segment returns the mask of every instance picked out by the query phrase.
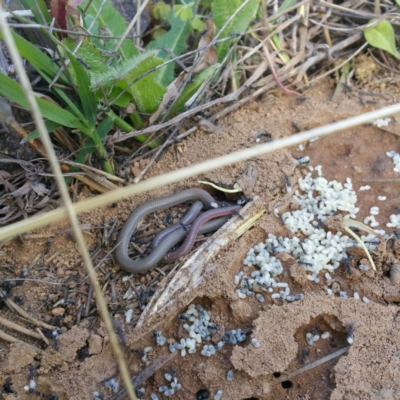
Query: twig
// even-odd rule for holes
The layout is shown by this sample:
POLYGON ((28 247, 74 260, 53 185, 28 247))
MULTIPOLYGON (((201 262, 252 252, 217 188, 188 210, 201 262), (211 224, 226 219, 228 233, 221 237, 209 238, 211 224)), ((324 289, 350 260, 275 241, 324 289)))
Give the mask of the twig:
POLYGON ((84 312, 84 316, 87 317, 89 315, 91 302, 93 291, 93 287, 91 283, 90 284, 88 290, 86 301, 85 311, 84 312))
MULTIPOLYGON (((169 355, 161 357, 157 359, 140 373, 135 377, 131 379, 131 380, 135 387, 139 386, 149 378, 158 370, 175 357, 176 353, 170 353, 169 355)), ((112 400, 122 400, 126 394, 126 389, 122 389, 117 395, 112 398, 112 400)))
POLYGON ((336 358, 346 353, 350 348, 350 346, 339 350, 333 353, 313 362, 308 364, 301 368, 291 372, 287 373, 283 372, 283 376, 274 380, 271 384, 276 385, 283 382, 291 379, 301 374, 319 366, 336 358))
POLYGON ((138 176, 134 179, 133 183, 138 183, 143 177, 147 171, 157 158, 171 140, 175 135, 180 126, 183 122, 185 120, 181 120, 178 125, 164 142, 164 143, 154 150, 158 150, 155 153, 146 165, 142 170, 138 176))
POLYGON ((9 27, 20 29, 41 29, 46 31, 50 31, 64 33, 73 36, 73 35, 78 36, 91 37, 101 39, 107 39, 111 40, 113 39, 118 40, 122 37, 120 36, 98 35, 85 32, 87 31, 67 30, 57 28, 34 23, 30 24, 26 23, 27 24, 19 23, 9 23, 9 27))
POLYGON ((20 307, 14 302, 10 299, 7 299, 4 292, 0 289, 0 295, 6 299, 5 301, 7 305, 21 316, 29 321, 36 326, 52 330, 56 329, 55 328, 55 327, 46 323, 36 319, 30 315, 24 310, 20 307))
POLYGON ((39 334, 17 324, 2 317, 0 317, 0 324, 18 332, 32 337, 36 339, 42 340, 42 336, 39 334))
POLYGON ((1 339, 10 343, 15 343, 24 345, 29 347, 36 351, 40 352, 41 350, 37 347, 33 345, 29 344, 10 335, 1 330, 0 331, 0 339, 1 339))

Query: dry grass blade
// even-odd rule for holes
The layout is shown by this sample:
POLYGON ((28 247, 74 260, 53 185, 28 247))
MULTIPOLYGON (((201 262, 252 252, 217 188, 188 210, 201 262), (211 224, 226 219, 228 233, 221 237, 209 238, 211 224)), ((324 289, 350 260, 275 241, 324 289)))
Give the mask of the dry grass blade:
POLYGON ((145 0, 136 13, 134 17, 125 31, 120 40, 114 49, 114 52, 117 52, 123 43, 138 20, 140 24, 140 19, 141 15, 149 2, 149 0, 145 0))
MULTIPOLYGON (((110 341, 111 346, 114 352, 119 369, 130 399, 136 400, 136 396, 132 387, 128 371, 121 349, 119 345, 117 336, 114 331, 112 322, 108 312, 106 303, 101 291, 82 232, 80 229, 78 219, 73 207, 56 155, 37 103, 31 86, 20 56, 15 45, 10 29, 5 18, 0 17, 0 27, 11 58, 15 65, 19 78, 20 82, 24 89, 36 126, 41 138, 58 185, 67 213, 69 219, 71 223, 77 243, 92 284, 93 285, 100 314, 106 326, 110 341)), ((3 8, 0 3, 0 14, 3 8)))
MULTIPOLYGON (((102 195, 82 201, 71 206, 75 213, 80 214, 104 206, 133 195, 149 191, 166 185, 172 183, 245 160, 256 157, 289 147, 297 145, 319 136, 320 137, 367 123, 379 118, 384 118, 400 112, 400 103, 394 105, 336 122, 304 132, 277 140, 273 142, 263 144, 214 159, 205 161, 201 163, 164 174, 102 195)), ((4 240, 40 227, 68 218, 68 213, 66 207, 64 206, 40 216, 35 216, 0 229, 0 241, 4 240)))

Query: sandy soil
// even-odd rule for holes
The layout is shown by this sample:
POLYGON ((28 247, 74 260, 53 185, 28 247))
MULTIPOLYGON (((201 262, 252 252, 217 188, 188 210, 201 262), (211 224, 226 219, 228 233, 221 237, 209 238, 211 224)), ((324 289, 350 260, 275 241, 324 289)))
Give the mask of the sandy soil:
MULTIPOLYGON (((216 343, 227 330, 240 327, 247 330, 248 338, 238 346, 226 346, 212 358, 202 357, 199 351, 183 358, 178 354, 141 385, 147 390, 140 398, 148 400, 153 392, 163 399, 157 387, 167 384, 163 374, 174 369, 183 388, 170 398, 194 400, 199 389, 208 389, 212 400, 218 390, 223 390, 223 399, 400 399, 400 283, 390 268, 399 261, 400 240, 390 240, 373 254, 378 272, 355 270, 351 275, 343 265, 332 274, 333 280, 328 283, 322 276, 319 284, 307 280, 298 264, 285 263, 284 278, 295 291, 306 294, 302 300, 290 303, 268 297, 263 304, 253 298, 239 299, 235 292, 234 275, 243 268, 242 260, 249 248, 264 240, 268 232, 277 235, 288 233, 272 211, 277 205, 283 213, 289 202, 285 187, 287 174, 295 190, 297 180, 308 171, 295 166, 293 156, 310 155, 312 166, 322 165, 324 177, 342 182, 350 176, 356 189, 368 184, 371 190, 358 193, 359 221, 363 221, 372 206, 380 205, 380 229, 385 227, 398 202, 398 182, 380 183, 376 179, 398 179, 386 151, 399 149, 400 120, 397 115, 384 130, 373 126, 362 126, 305 144, 305 150, 291 149, 233 165, 81 216, 86 239, 112 316, 119 322, 126 341, 125 354, 132 375, 136 375, 160 357, 170 354, 167 346, 159 347, 152 345, 152 325, 138 319, 141 313, 138 293, 149 288, 160 289, 175 273, 175 268, 161 266, 149 274, 122 281, 125 274, 114 263, 109 253, 113 246, 119 229, 135 207, 148 199, 159 197, 187 188, 199 186, 200 179, 232 185, 239 180, 246 196, 260 196, 254 211, 262 208, 268 210, 255 226, 235 242, 228 245, 208 267, 204 282, 198 286, 193 303, 203 305, 209 312, 213 321, 223 328, 212 339, 216 343), (349 324, 354 324, 354 343, 347 352, 317 367, 292 376, 294 371, 348 346, 346 339, 349 324), (307 344, 305 334, 312 331, 330 331, 331 339, 318 341, 312 347, 307 344), (344 299, 337 296, 340 289, 351 295, 356 291, 372 300, 368 305, 354 298, 344 299), (145 363, 131 349, 142 349, 151 344, 154 348, 145 363), (133 323, 126 324, 124 313, 129 307, 134 309, 133 323), (234 370, 234 380, 226 381, 227 370, 234 370), (262 347, 254 347, 249 340, 256 337, 262 347), (387 200, 378 204, 377 195, 387 196, 387 200), (335 291, 333 296, 325 295, 328 287, 335 291)), ((62 328, 58 351, 51 345, 46 348, 37 340, 5 330, 36 348, 0 341, 0 390, 10 376, 12 393, 0 393, 0 400, 40 398, 23 390, 28 381, 29 366, 35 366, 36 389, 42 394, 56 395, 60 399, 91 399, 95 390, 109 400, 114 395, 100 383, 117 372, 105 330, 92 298, 86 313, 86 300, 89 284, 67 222, 62 222, 25 235, 22 241, 11 241, 2 246, 0 278, 17 278, 25 266, 29 269, 29 278, 55 282, 64 286, 28 281, 12 290, 12 297, 19 296, 25 301, 23 307, 31 316, 62 328), (59 303, 65 297, 74 300, 68 304, 59 303)), ((168 152, 150 170, 146 178, 255 145, 255 138, 265 131, 275 139, 397 102, 397 83, 365 83, 331 101, 335 86, 327 80, 304 92, 302 99, 277 93, 269 95, 235 112, 219 122, 219 129, 216 133, 198 132, 168 152)), ((183 336, 182 323, 164 310, 157 316, 159 327, 170 341, 183 336)), ((164 226, 165 212, 144 220, 141 229, 143 236, 164 226)), ((34 328, 3 306, 0 316, 34 328)), ((80 200, 94 195, 84 188, 77 196, 80 200)), ((365 257, 354 249, 355 260, 359 262, 365 257)), ((190 304, 182 299, 180 313, 190 304)), ((177 208, 171 215, 176 220, 181 210, 177 208)), ((127 170, 131 173, 139 166, 134 165, 127 170)))

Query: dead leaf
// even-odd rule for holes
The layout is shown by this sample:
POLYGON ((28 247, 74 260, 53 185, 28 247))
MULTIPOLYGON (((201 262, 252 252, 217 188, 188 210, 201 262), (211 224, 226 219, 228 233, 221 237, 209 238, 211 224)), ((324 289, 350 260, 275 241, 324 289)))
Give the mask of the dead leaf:
POLYGON ((30 192, 32 188, 31 182, 30 181, 26 181, 24 185, 18 189, 10 193, 12 196, 17 197, 23 196, 30 192))
POLYGON ((181 87, 188 73, 184 70, 167 88, 167 92, 166 92, 160 105, 155 113, 150 117, 149 122, 149 126, 153 125, 160 115, 162 115, 163 111, 167 109, 169 104, 175 99, 178 94, 181 87))
MULTIPOLYGON (((215 46, 211 46, 208 50, 204 49, 199 52, 196 57, 194 62, 198 62, 193 72, 194 73, 198 73, 202 71, 210 66, 214 64, 218 61, 218 56, 216 51, 215 46)), ((206 21, 204 25, 205 27, 205 33, 201 37, 198 46, 200 48, 208 46, 213 40, 215 36, 216 27, 211 19, 206 21)))
MULTIPOLYGON (((182 86, 190 70, 189 67, 186 71, 182 71, 180 75, 169 85, 161 103, 156 112, 149 118, 149 126, 153 125, 159 117, 161 115, 167 110, 169 105, 177 97, 182 86)), ((211 46, 207 51, 204 49, 199 51, 193 63, 199 62, 191 73, 196 74, 214 64, 218 61, 218 57, 215 46, 211 46)), ((211 43, 214 38, 216 29, 215 25, 212 20, 205 21, 205 32, 201 37, 198 46, 200 48, 207 46, 211 43)))
POLYGON ((7 171, 1 170, 0 171, 0 176, 5 179, 7 179, 11 177, 11 176, 7 171))
POLYGON ((43 197, 44 196, 49 193, 49 191, 44 184, 40 183, 33 182, 35 183, 32 184, 32 188, 38 195, 43 197))

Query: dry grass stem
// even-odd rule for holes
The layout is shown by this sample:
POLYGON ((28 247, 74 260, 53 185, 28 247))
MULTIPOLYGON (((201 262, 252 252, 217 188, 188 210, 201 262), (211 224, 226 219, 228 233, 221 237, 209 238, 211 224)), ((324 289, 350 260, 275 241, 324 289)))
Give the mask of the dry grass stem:
MULTIPOLYGON (((81 214, 112 203, 136 194, 142 193, 216 169, 286 148, 300 144, 316 137, 320 137, 324 136, 360 125, 368 123, 376 119, 383 118, 393 115, 400 112, 400 103, 387 107, 326 125, 304 132, 240 151, 223 156, 216 159, 208 160, 201 163, 174 171, 110 192, 70 205, 76 214, 81 214)), ((5 240, 9 238, 58 221, 68 218, 67 208, 64 206, 43 215, 30 217, 26 220, 17 222, 13 224, 0 229, 0 241, 5 240)))

